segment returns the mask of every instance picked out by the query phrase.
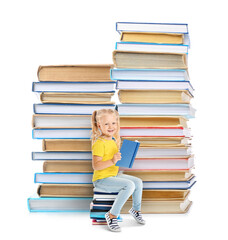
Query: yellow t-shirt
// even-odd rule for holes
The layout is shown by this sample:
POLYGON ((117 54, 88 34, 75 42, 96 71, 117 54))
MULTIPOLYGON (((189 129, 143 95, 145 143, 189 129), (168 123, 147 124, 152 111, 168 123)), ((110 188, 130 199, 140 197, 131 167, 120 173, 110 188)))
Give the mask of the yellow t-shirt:
MULTIPOLYGON (((99 156, 103 158, 102 161, 104 161, 111 160, 116 153, 118 152, 118 148, 116 142, 113 140, 102 139, 100 138, 93 144, 92 149, 92 155, 94 155, 99 156)), ((92 180, 93 182, 99 179, 108 178, 106 177, 116 176, 120 167, 113 165, 109 167, 102 170, 94 170, 93 178, 92 180)))

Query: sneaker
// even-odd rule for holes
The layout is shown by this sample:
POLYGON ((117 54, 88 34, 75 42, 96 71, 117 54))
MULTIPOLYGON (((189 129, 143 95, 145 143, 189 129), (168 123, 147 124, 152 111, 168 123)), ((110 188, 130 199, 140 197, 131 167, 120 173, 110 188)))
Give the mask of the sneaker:
POLYGON ((130 214, 134 217, 137 222, 141 224, 145 224, 146 223, 145 220, 142 219, 142 215, 140 211, 135 211, 132 207, 129 211, 130 214))
POLYGON ((105 218, 107 222, 107 224, 110 230, 114 232, 120 232, 121 230, 121 229, 118 224, 117 219, 118 218, 114 218, 110 219, 109 214, 111 212, 107 212, 105 215, 105 218))

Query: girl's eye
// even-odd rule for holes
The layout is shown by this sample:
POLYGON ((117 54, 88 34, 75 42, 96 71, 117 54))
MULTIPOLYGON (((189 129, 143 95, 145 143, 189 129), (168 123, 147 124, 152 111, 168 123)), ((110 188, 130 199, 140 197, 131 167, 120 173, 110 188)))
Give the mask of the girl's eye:
POLYGON ((117 123, 113 122, 112 125, 113 123, 113 125, 117 123))

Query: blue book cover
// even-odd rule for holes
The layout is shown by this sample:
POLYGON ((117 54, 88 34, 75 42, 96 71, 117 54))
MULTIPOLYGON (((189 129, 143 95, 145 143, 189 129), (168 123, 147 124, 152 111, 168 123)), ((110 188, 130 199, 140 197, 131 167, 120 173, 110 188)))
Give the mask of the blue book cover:
POLYGON ((90 197, 40 197, 36 194, 34 194, 34 195, 28 198, 27 197, 27 202, 28 210, 31 212, 88 212, 90 211, 90 207, 89 207, 92 200, 92 198, 90 197))
POLYGON ((121 160, 116 163, 116 166, 130 168, 132 168, 133 163, 137 153, 140 143, 136 141, 132 141, 124 139, 120 150, 121 156, 121 160))
MULTIPOLYGON (((107 212, 108 211, 94 212, 90 211, 90 218, 93 219, 105 219, 105 215, 107 212)), ((119 215, 118 214, 117 219, 118 221, 122 221, 122 217, 119 215)))

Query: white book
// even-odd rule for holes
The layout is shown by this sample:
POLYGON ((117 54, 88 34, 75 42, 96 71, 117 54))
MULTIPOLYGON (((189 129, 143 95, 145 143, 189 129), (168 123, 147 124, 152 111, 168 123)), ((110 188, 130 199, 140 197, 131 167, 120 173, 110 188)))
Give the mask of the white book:
POLYGON ((33 127, 36 128, 91 128, 91 115, 56 115, 46 114, 48 115, 42 114, 34 114, 33 117, 33 127))
POLYGON ((33 129, 33 139, 90 139, 91 137, 91 128, 80 128, 76 129, 33 129))
POLYGON ((166 147, 158 148, 151 148, 147 147, 145 148, 139 148, 137 154, 136 153, 136 158, 146 158, 163 157, 186 156, 192 155, 191 154, 192 152, 191 147, 179 148, 164 148, 166 147))
POLYGON ((162 159, 157 158, 151 159, 138 159, 140 158, 135 159, 134 164, 133 162, 132 170, 175 170, 180 169, 178 170, 188 169, 192 168, 194 165, 194 158, 192 157, 188 158, 179 158, 174 159, 170 158, 171 159, 166 158, 162 159))
POLYGON ((142 80, 134 81, 118 80, 117 89, 127 89, 146 90, 150 90, 148 89, 155 90, 188 90, 192 96, 194 90, 192 86, 189 81, 144 81, 142 80))
POLYGON ((118 104, 117 106, 119 114, 122 115, 144 115, 171 116, 182 116, 188 118, 193 118, 195 115, 195 109, 189 104, 118 104))
POLYGON ((32 160, 50 160, 63 160, 61 161, 68 160, 91 160, 92 158, 92 152, 32 152, 32 160))
POLYGON ((35 183, 56 183, 60 184, 69 183, 76 184, 87 184, 92 183, 92 179, 93 173, 35 173, 34 180, 35 183))
POLYGON ((180 53, 187 54, 188 52, 188 45, 178 44, 158 44, 148 43, 144 43, 122 42, 118 42, 117 41, 115 50, 132 51, 148 52, 152 52, 175 53, 180 53))
MULTIPOLYGON (((75 173, 36 173, 35 176, 35 183, 64 183, 92 183, 92 173, 79 173, 81 174, 75 173)), ((187 189, 191 187, 195 182, 195 177, 193 177, 188 181, 157 181, 143 182, 143 189, 187 189)))
POLYGON ((115 69, 111 69, 111 78, 114 80, 142 80, 163 81, 189 81, 189 76, 187 71, 182 69, 122 69, 124 68, 118 69, 119 68, 115 69))
POLYGON ((114 81, 112 82, 33 82, 33 84, 32 88, 33 92, 110 92, 115 90, 116 82, 114 81))
POLYGON ((177 181, 161 182, 163 181, 157 182, 143 182, 143 189, 189 189, 196 183, 195 178, 194 176, 193 178, 188 181, 177 181))
POLYGON ((180 136, 189 137, 191 136, 190 131, 189 129, 185 128, 163 128, 139 128, 133 127, 135 128, 121 128, 120 131, 120 135, 121 137, 125 136, 141 136, 139 137, 146 136, 180 136))
POLYGON ((40 197, 36 194, 28 198, 28 207, 29 211, 34 212, 54 212, 58 211, 71 212, 71 211, 78 212, 89 212, 90 208, 90 204, 92 200, 92 198, 83 197, 77 198, 73 197, 69 198, 56 198, 58 197, 52 198, 40 197))
POLYGON ((118 194, 118 192, 114 193, 108 193, 108 195, 106 191, 106 193, 102 192, 101 192, 96 188, 94 188, 94 192, 93 199, 97 199, 95 200, 100 201, 108 200, 110 201, 116 198, 118 194))
MULTIPOLYGON (((37 183, 67 184, 67 183, 72 184, 76 184, 80 183, 81 184, 85 184, 92 183, 92 177, 93 173, 36 173, 35 175, 34 182, 37 183)), ((143 182, 143 189, 154 188, 158 189, 159 188, 161 189, 166 188, 187 189, 191 187, 195 182, 195 177, 193 177, 188 181, 157 181, 143 182)))
POLYGON ((81 114, 83 115, 88 114, 92 115, 93 111, 103 109, 103 108, 110 109, 115 109, 115 105, 111 105, 107 104, 106 105, 102 104, 97 105, 89 104, 51 104, 47 103, 45 104, 34 104, 34 113, 37 114, 65 114, 69 115, 73 114, 77 115, 81 114))
POLYGON ((188 24, 180 23, 152 23, 134 22, 117 22, 116 25, 116 31, 120 33, 123 31, 136 32, 151 32, 170 33, 188 33, 188 24))

